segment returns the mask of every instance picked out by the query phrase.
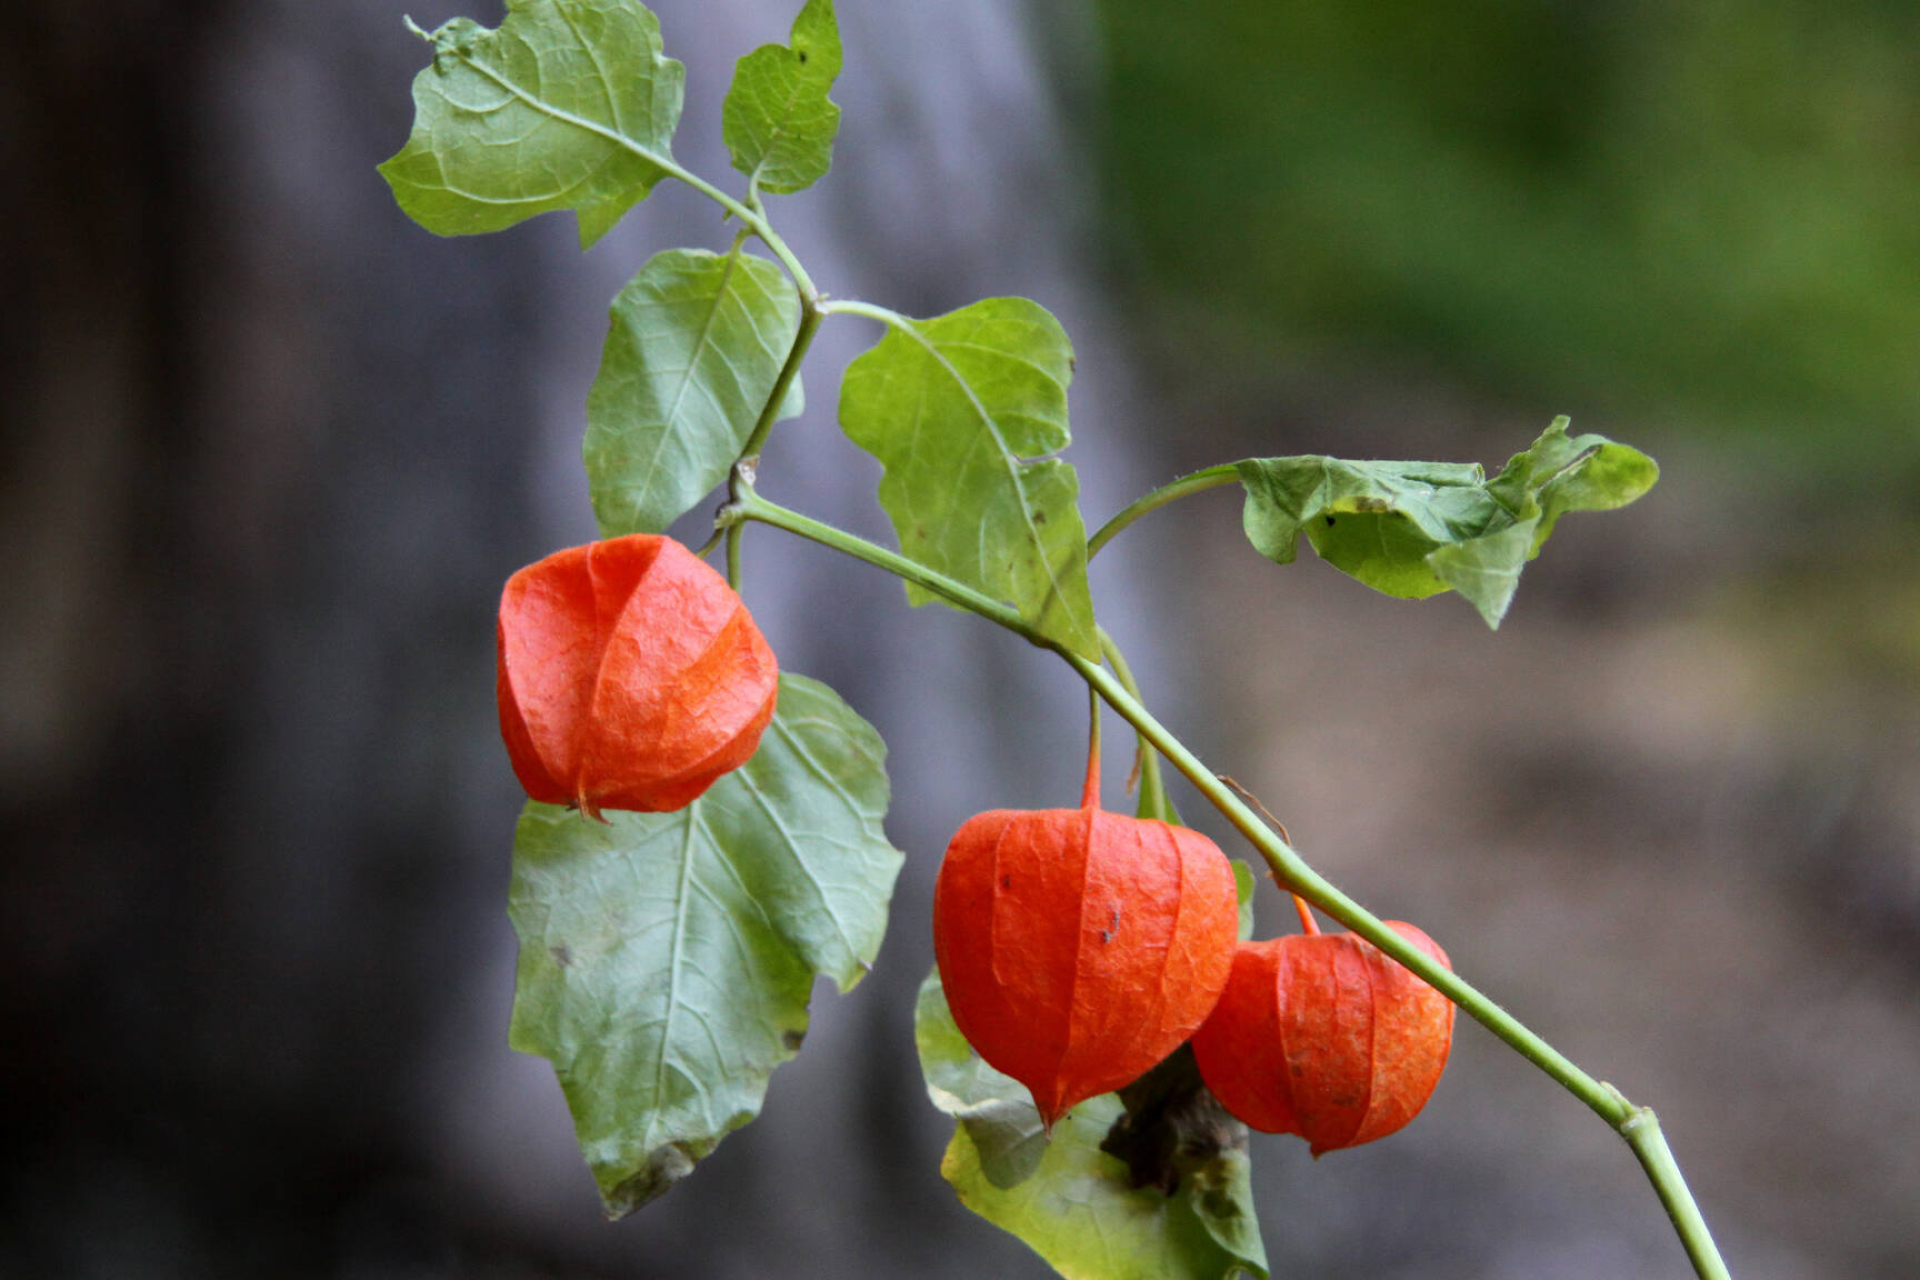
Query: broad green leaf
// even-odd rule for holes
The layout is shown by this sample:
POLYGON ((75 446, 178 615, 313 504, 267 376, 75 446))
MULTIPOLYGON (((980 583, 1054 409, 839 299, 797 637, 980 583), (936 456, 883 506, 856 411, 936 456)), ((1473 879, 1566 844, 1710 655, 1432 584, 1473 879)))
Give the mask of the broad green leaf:
POLYGON ((982 1062, 954 1025, 936 972, 922 984, 916 1012, 916 1041, 933 1103, 958 1121, 940 1170, 969 1209, 1024 1241, 1069 1280, 1219 1280, 1245 1272, 1268 1275, 1251 1194, 1245 1130, 1213 1104, 1203 1124, 1191 1127, 1192 1107, 1182 1116, 1165 1115, 1168 1097, 1153 1087, 1161 1067, 1142 1079, 1144 1108, 1130 1115, 1119 1095, 1109 1094, 1078 1104, 1046 1135, 1025 1087, 982 1062), (1102 1148, 1126 1150, 1127 1160, 1102 1148))
POLYGON ((684 67, 663 54, 657 18, 638 0, 509 0, 501 27, 488 29, 467 18, 456 18, 430 34, 434 60, 414 81, 415 123, 406 147, 380 167, 402 208, 425 228, 443 236, 501 230, 542 212, 575 209, 583 248, 594 243, 674 168, 669 146, 682 106, 684 67))
MULTIPOLYGON (((587 403, 588 426, 583 450, 593 504, 603 538, 635 532, 660 532, 726 477, 773 389, 799 327, 799 305, 796 293, 776 265, 740 251, 721 256, 701 250, 672 250, 655 255, 615 299, 601 366, 587 403)), ((797 379, 786 407, 797 413, 797 379)))
POLYGON ((1497 627, 1507 611, 1524 564, 1538 553, 1560 516, 1570 511, 1615 509, 1636 500, 1658 480, 1658 465, 1641 452, 1594 434, 1569 438, 1564 416, 1489 482, 1478 464, 1348 461, 1318 455, 1246 460, 1236 465, 1247 495, 1242 524, 1257 550, 1279 564, 1293 561, 1302 530, 1323 559, 1383 593, 1418 599, 1451 589, 1470 600, 1490 627, 1497 627))
POLYGON ((879 735, 823 684, 790 674, 781 678, 777 710, 756 754, 683 811, 654 814, 609 811, 604 825, 565 808, 529 803, 516 833, 509 913, 521 945, 510 1044, 552 1061, 573 1115, 578 1139, 611 1216, 621 1216, 663 1192, 759 1111, 772 1070, 795 1055, 808 1024, 808 1001, 814 974, 826 974, 845 991, 862 977, 880 946, 892 884, 903 858, 881 831, 889 791, 879 735))
MULTIPOLYGON (((849 366, 841 389, 840 422, 847 435, 886 466, 879 493, 906 556, 1011 605, 1043 635, 1097 661, 1100 654, 1086 574, 1085 530, 1077 506, 1077 478, 1070 465, 1049 456, 1069 444, 1066 392, 1072 373, 1072 348, 1057 320, 1037 304, 1021 298, 988 299, 932 320, 902 322, 849 366)), ((909 599, 918 605, 936 597, 910 584, 909 599)))
POLYGON ((723 108, 723 134, 736 168, 749 176, 752 188, 773 193, 791 193, 808 187, 829 170, 841 109, 826 96, 842 68, 842 51, 832 0, 809 0, 794 22, 788 46, 764 45, 740 59, 723 108))

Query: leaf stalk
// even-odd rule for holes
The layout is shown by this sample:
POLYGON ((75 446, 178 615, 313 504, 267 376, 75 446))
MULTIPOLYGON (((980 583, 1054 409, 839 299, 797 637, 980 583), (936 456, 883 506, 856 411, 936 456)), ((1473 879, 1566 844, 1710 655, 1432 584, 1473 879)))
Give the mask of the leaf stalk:
POLYGON ((1236 464, 1228 463, 1195 472, 1138 498, 1111 518, 1088 541, 1089 561, 1109 542, 1138 518, 1189 495, 1236 481, 1239 477, 1236 464))

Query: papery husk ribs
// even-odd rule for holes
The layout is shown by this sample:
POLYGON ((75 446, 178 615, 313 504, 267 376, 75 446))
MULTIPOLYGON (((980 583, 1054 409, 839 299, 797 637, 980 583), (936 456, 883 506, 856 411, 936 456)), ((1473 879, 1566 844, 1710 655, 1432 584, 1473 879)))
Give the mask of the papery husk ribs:
POLYGON ((1217 847, 1200 833, 1158 821, 1126 817, 1098 808, 1098 762, 1095 754, 1081 808, 989 811, 969 819, 953 837, 938 875, 934 904, 934 948, 949 1007, 962 1034, 989 1064, 1027 1086, 1047 1127, 1084 1099, 1125 1086, 1181 1045, 1206 1018, 1228 979, 1237 929, 1237 894, 1230 865, 1217 847))
MULTIPOLYGON (((1371 1141, 1403 1128, 1422 1108, 1438 1082, 1450 1049, 1454 1005, 1434 988, 1358 935, 1312 933, 1239 944, 1225 992, 1192 1043, 1204 1081, 1229 1111, 1249 1126, 1267 1132, 1296 1134, 1307 1140, 1314 1155, 1371 1141)), ((1416 926, 1391 920, 1386 924, 1445 966, 1445 952, 1416 926)))
POLYGON ((575 806, 591 817, 606 809, 661 812, 685 808, 720 777, 750 759, 775 709, 778 675, 775 658, 740 598, 717 572, 669 537, 635 534, 562 550, 512 575, 503 592, 498 621, 497 693, 502 731, 514 771, 532 800, 575 806))

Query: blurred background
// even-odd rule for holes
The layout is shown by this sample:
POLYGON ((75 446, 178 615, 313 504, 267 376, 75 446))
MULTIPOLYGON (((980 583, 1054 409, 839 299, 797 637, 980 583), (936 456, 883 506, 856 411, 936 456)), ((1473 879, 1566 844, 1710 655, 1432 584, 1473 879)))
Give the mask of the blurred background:
MULTIPOLYGON (((1425 5, 1113 0, 842 0, 844 124, 832 177, 773 212, 823 288, 930 315, 998 292, 1032 295, 1062 317, 1078 348, 1074 451, 1090 525, 1175 474, 1237 457, 1307 452, 1501 463, 1559 413, 1656 454, 1665 478, 1633 509, 1565 521, 1495 635, 1459 600, 1389 601, 1311 560, 1281 570, 1244 546, 1230 490, 1152 516, 1097 562, 1096 597, 1165 720, 1282 817, 1314 863, 1381 914, 1421 923, 1470 977, 1582 1064, 1657 1109, 1738 1277, 1895 1277, 1920 1274, 1920 53, 1920 8, 1883 0, 1425 5)), ((116 0, 25 7, 0 51, 0 159, 12 178, 0 251, 3 423, 0 798, 0 1275, 26 1277, 1046 1276, 1032 1254, 959 1208, 936 1170, 949 1125, 927 1104, 911 1052, 911 993, 930 964, 927 895, 946 836, 976 809, 1069 803, 1082 765, 1081 697, 1056 662, 948 610, 905 611, 893 583, 762 530, 749 539, 747 596, 787 666, 832 682, 890 741, 894 840, 909 852, 880 966, 847 998, 821 988, 805 1053, 775 1076, 766 1111, 663 1200, 606 1226, 547 1063, 505 1049, 514 949, 503 906, 517 793, 493 724, 491 615, 508 572, 592 532, 577 447, 610 297, 652 251, 730 236, 696 196, 664 186, 587 256, 566 217, 462 242, 438 242, 400 216, 372 168, 406 138, 411 76, 427 59, 395 0, 116 0)), ((1467 1022, 1423 1119, 1393 1140, 1311 1162, 1297 1141, 1255 1138, 1257 1193, 1277 1277, 1680 1277, 1687 1266, 1629 1152, 1579 1104, 1467 1022)), ((814 347, 807 416, 780 429, 762 472, 770 496, 884 538, 872 464, 832 428, 838 370, 876 335, 843 318, 814 347)), ((689 65, 679 157, 720 177, 719 106, 736 56, 787 33, 792 3, 658 0, 668 50, 689 65)), ((416 0, 421 25, 500 8, 416 0)), ((1291 928, 1269 889, 1262 929, 1291 928)))

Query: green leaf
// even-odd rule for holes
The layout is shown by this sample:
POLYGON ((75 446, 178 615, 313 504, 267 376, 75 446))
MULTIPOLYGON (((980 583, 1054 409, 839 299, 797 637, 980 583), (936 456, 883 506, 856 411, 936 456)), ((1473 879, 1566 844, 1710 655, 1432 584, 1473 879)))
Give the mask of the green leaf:
POLYGON ((809 0, 793 24, 789 46, 766 44, 740 59, 723 108, 723 134, 735 167, 749 176, 751 188, 774 193, 791 193, 808 187, 829 170, 841 109, 826 96, 842 67, 842 51, 832 0, 809 0))
MULTIPOLYGON (((654 256, 615 299, 601 366, 587 403, 588 426, 583 451, 594 508, 603 538, 635 532, 660 532, 726 477, 773 389, 799 328, 798 296, 776 265, 737 250, 724 256, 700 250, 671 250, 654 256)), ((782 417, 798 413, 798 380, 793 382, 782 417)))
POLYGON ((1291 563, 1303 530, 1322 559, 1386 594, 1415 599, 1454 589, 1475 606, 1489 626, 1497 628, 1510 603, 1524 563, 1536 555, 1560 516, 1570 511, 1615 509, 1636 500, 1658 480, 1658 465, 1638 451, 1595 434, 1569 438, 1562 416, 1525 452, 1515 455, 1491 482, 1477 464, 1345 461, 1319 455, 1247 460, 1235 464, 1247 495, 1242 524, 1251 543, 1276 563, 1291 563))
MULTIPOLYGON (((1024 298, 988 299, 929 321, 898 321, 875 347, 850 364, 841 389, 840 422, 848 437, 884 463, 880 499, 895 527, 904 555, 1011 605, 1040 633, 1097 662, 1100 654, 1086 574, 1085 532, 1077 504, 1077 476, 1068 464, 1048 456, 1069 444, 1066 392, 1072 373, 1072 348, 1060 324, 1044 308, 1024 298)), ((909 584, 909 599, 917 605, 938 597, 909 584)))
POLYGON ((916 1011, 916 1040, 933 1104, 958 1120, 940 1170, 966 1207, 1024 1241, 1069 1280, 1218 1280, 1244 1272, 1268 1276, 1251 1195, 1245 1130, 1214 1104, 1203 1125, 1179 1129, 1195 1114, 1165 1115, 1167 1097, 1155 1087, 1161 1068, 1143 1078, 1144 1104, 1159 1111, 1130 1113, 1119 1095, 1109 1094, 1078 1104, 1045 1135, 1026 1088, 983 1063, 954 1026, 936 971, 922 985, 916 1011), (1128 1153, 1125 1160, 1103 1148, 1103 1143, 1128 1153))
POLYGON ((661 178, 676 170, 669 149, 682 106, 684 67, 662 53, 658 21, 639 0, 508 0, 506 17, 497 31, 458 17, 430 34, 434 60, 414 81, 415 123, 402 151, 379 167, 403 209, 427 230, 446 236, 500 230, 545 211, 575 209, 583 248, 592 245, 661 178))
POLYGON ((863 976, 880 946, 891 889, 902 859, 881 831, 889 790, 880 736, 823 684, 791 674, 782 676, 777 711, 754 757, 682 811, 656 814, 609 812, 603 825, 565 808, 529 803, 516 833, 509 913, 521 944, 510 1045, 552 1061, 573 1115, 578 1139, 611 1216, 621 1216, 660 1194, 759 1111, 772 1070, 795 1055, 805 1031, 813 976, 826 973, 845 991, 863 976))
POLYGON ((1251 940, 1255 925, 1255 900, 1256 880, 1253 870, 1244 860, 1236 858, 1230 860, 1235 880, 1238 902, 1238 941, 1251 940))

